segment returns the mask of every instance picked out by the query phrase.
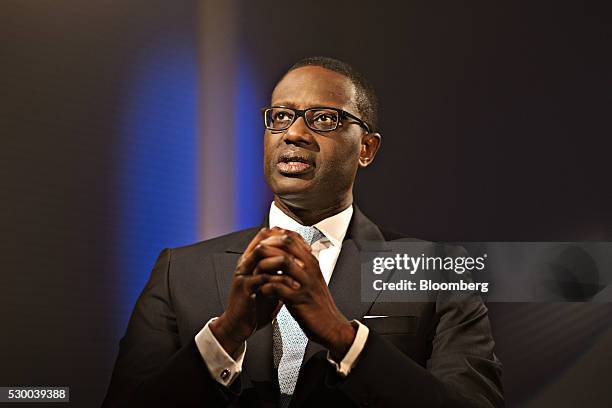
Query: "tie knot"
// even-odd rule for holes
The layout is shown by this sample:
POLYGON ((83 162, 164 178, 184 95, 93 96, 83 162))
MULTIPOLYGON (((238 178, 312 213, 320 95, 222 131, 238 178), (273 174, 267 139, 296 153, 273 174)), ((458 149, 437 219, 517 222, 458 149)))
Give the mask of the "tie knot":
POLYGON ((304 226, 300 225, 295 227, 295 232, 301 235, 308 244, 311 245, 324 237, 324 235, 318 228, 311 226, 304 226))

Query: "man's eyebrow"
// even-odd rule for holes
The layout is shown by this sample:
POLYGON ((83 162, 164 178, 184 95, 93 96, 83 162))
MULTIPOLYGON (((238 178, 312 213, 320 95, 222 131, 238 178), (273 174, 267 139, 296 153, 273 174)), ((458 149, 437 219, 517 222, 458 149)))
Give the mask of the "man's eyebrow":
POLYGON ((324 107, 338 109, 344 109, 335 105, 322 103, 309 104, 301 107, 297 104, 290 102, 286 102, 280 101, 282 102, 276 102, 271 105, 271 106, 280 107, 286 107, 296 109, 301 109, 320 108, 324 107))
POLYGON ((274 106, 283 106, 287 107, 296 108, 297 106, 297 105, 291 102, 281 101, 280 102, 276 102, 271 105, 274 106))

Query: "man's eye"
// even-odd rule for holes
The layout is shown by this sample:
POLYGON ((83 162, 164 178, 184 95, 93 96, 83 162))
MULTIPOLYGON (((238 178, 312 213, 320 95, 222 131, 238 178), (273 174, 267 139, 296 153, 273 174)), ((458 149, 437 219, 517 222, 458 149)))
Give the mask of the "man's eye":
POLYGON ((314 120, 315 122, 324 123, 330 123, 334 121, 335 119, 331 115, 323 113, 316 116, 315 116, 314 120))
POLYGON ((277 112, 276 114, 275 112, 273 119, 276 121, 284 121, 289 120, 291 119, 290 115, 286 112, 277 112))

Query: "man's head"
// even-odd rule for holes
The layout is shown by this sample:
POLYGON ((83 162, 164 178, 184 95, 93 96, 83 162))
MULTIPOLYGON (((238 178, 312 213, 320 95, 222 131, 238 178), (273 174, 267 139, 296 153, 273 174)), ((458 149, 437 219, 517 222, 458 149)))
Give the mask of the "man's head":
POLYGON ((273 90, 271 107, 284 107, 292 109, 268 111, 267 128, 264 138, 264 172, 268 183, 278 199, 288 206, 298 209, 318 210, 337 207, 347 207, 352 201, 352 189, 358 167, 365 167, 371 163, 380 145, 380 135, 375 132, 377 124, 377 105, 375 93, 366 80, 346 63, 328 58, 319 57, 302 60, 291 67, 273 90), (302 111, 320 107, 333 108, 329 111, 302 111))

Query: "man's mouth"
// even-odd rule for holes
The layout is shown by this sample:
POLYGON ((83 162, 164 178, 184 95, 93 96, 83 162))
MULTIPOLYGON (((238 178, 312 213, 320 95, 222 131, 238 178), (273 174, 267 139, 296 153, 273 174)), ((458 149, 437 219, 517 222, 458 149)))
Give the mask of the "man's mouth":
POLYGON ((282 174, 289 175, 296 175, 303 174, 308 172, 314 168, 314 161, 308 157, 306 155, 294 152, 287 152, 280 155, 277 163, 277 167, 278 171, 282 174))

